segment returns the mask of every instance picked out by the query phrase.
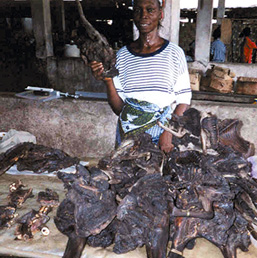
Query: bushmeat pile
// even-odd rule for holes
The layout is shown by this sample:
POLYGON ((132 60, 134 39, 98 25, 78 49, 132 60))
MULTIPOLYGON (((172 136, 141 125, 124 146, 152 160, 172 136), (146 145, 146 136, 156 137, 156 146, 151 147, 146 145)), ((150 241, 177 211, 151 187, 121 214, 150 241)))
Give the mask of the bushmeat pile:
POLYGON ((86 244, 95 247, 103 247, 112 246, 115 253, 120 254, 128 252, 140 247, 145 246, 148 257, 174 258, 183 257, 183 249, 188 248, 193 248, 196 238, 204 238, 213 243, 220 249, 225 258, 236 257, 237 248, 247 252, 252 238, 257 239, 257 233, 254 229, 256 224, 257 210, 257 182, 250 175, 252 167, 247 158, 254 155, 254 145, 243 139, 240 133, 242 122, 236 119, 228 119, 222 120, 210 113, 201 112, 191 107, 180 117, 174 115, 170 121, 169 126, 159 125, 173 134, 174 150, 166 155, 152 142, 149 134, 142 134, 132 138, 125 139, 119 147, 108 156, 101 159, 97 166, 89 168, 78 165, 75 173, 58 172, 58 177, 63 181, 64 187, 67 191, 66 197, 58 208, 55 221, 58 230, 69 238, 63 257, 80 257, 86 244))

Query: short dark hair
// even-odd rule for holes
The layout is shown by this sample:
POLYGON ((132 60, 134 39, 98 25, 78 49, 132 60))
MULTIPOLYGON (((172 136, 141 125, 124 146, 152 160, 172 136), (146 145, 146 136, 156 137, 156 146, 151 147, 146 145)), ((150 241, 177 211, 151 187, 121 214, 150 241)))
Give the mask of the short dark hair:
POLYGON ((247 28, 244 28, 243 32, 244 30, 244 34, 245 36, 249 36, 251 34, 251 30, 250 27, 245 27, 247 28))
POLYGON ((250 27, 245 27, 241 33, 240 33, 239 37, 250 36, 251 32, 251 31, 250 27))
POLYGON ((221 37, 221 30, 220 26, 214 30, 213 35, 214 39, 217 39, 221 37))

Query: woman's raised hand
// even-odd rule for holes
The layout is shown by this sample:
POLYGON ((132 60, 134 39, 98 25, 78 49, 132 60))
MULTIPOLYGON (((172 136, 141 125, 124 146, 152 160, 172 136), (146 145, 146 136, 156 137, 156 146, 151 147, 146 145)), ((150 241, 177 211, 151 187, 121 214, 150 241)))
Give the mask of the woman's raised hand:
POLYGON ((101 62, 93 61, 91 62, 90 62, 89 66, 91 67, 92 73, 95 78, 95 79, 99 80, 103 80, 104 79, 103 75, 104 69, 103 64, 101 62))

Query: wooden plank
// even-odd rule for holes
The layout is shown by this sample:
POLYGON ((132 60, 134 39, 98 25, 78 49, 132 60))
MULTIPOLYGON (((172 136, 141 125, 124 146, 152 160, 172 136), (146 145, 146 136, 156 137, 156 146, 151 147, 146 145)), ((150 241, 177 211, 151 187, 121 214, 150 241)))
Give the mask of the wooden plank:
POLYGON ((231 43, 232 33, 232 21, 231 19, 227 19, 223 18, 222 20, 221 29, 221 41, 225 44, 229 44, 231 43))
POLYGON ((247 77, 239 77, 237 81, 242 82, 253 82, 257 83, 257 78, 247 77))
POLYGON ((257 96, 246 95, 230 94, 221 93, 215 92, 209 92, 193 91, 192 94, 192 99, 195 100, 196 100, 217 101, 222 102, 241 103, 250 104, 254 103, 257 96))
POLYGON ((255 95, 256 97, 257 93, 257 82, 253 83, 255 82, 237 82, 236 87, 236 93, 238 94, 255 95))

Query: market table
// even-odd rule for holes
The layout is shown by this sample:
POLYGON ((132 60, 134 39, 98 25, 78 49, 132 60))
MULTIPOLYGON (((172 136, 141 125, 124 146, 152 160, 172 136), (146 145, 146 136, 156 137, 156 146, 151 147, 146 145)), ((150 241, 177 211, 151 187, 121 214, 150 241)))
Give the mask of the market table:
MULTIPOLYGON (((34 236, 34 238, 26 241, 20 240, 15 240, 15 231, 17 224, 13 224, 10 228, 0 230, 0 255, 13 255, 25 257, 42 258, 53 258, 62 257, 65 249, 68 238, 57 230, 53 219, 58 208, 54 208, 48 215, 51 219, 46 224, 50 231, 49 236, 44 236, 38 231, 34 236)), ((12 174, 7 173, 1 176, 0 177, 0 205, 4 205, 8 203, 9 185, 19 178, 26 186, 24 189, 33 188, 32 192, 34 196, 33 198, 28 198, 21 208, 17 210, 18 216, 19 217, 33 209, 38 211, 40 205, 36 200, 39 192, 49 188, 57 192, 59 196, 60 202, 64 199, 66 191, 63 186, 63 182, 57 178, 56 173, 46 174, 42 175, 32 174, 19 172, 16 174, 12 173, 12 174)), ((105 257, 106 258, 124 257, 145 258, 145 248, 141 248, 125 255, 116 255, 111 251, 111 247, 106 249, 86 246, 83 253, 82 257, 87 258, 105 257)))
MULTIPOLYGON (((9 229, 0 230, 0 255, 12 255, 25 257, 42 258, 53 258, 62 257, 68 238, 57 230, 53 220, 56 213, 57 208, 53 208, 55 209, 49 213, 50 219, 47 225, 50 230, 50 234, 47 236, 42 236, 40 232, 37 232, 34 236, 34 238, 27 241, 15 240, 14 232, 17 224, 13 224, 9 229)), ((53 173, 46 175, 39 175, 35 174, 31 175, 23 174, 9 174, 7 173, 0 176, 0 205, 4 205, 8 203, 7 197, 9 193, 9 184, 13 183, 16 179, 20 179, 27 187, 25 188, 33 188, 33 193, 34 197, 26 200, 21 209, 17 209, 20 216, 28 212, 32 209, 38 210, 40 205, 36 200, 39 192, 49 188, 57 192, 61 201, 64 199, 66 190, 64 190, 62 181, 58 179, 55 173, 53 173)), ((82 258, 145 258, 146 254, 144 246, 128 253, 119 255, 112 252, 112 246, 105 249, 86 246, 82 254, 82 258)), ((197 239, 195 248, 192 250, 185 249, 184 254, 185 258, 221 258, 223 257, 218 248, 209 242, 203 239, 197 239)), ((238 258, 253 258, 257 257, 257 248, 251 245, 247 253, 237 250, 238 258)))

